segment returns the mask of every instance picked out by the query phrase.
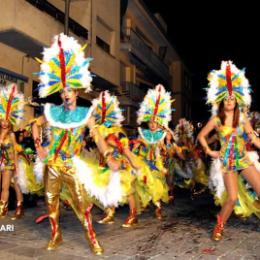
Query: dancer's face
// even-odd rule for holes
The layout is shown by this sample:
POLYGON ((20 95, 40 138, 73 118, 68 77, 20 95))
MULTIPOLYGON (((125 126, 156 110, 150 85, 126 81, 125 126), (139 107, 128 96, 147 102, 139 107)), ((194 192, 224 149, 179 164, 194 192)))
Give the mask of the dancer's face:
POLYGON ((224 108, 226 111, 230 111, 234 110, 234 109, 236 105, 236 99, 233 95, 231 96, 225 97, 224 100, 224 108))
POLYGON ((9 121, 3 119, 0 121, 1 123, 0 124, 2 129, 9 129, 10 128, 10 124, 9 121))
POLYGON ((167 132, 166 136, 166 140, 167 142, 171 142, 172 138, 172 134, 169 132, 167 132))
POLYGON ((151 120, 150 122, 149 120, 148 126, 149 128, 152 132, 157 130, 159 126, 155 121, 151 120))
POLYGON ((70 88, 64 88, 61 92, 61 97, 63 102, 65 106, 69 108, 71 106, 76 105, 76 101, 77 99, 78 93, 77 91, 70 88))

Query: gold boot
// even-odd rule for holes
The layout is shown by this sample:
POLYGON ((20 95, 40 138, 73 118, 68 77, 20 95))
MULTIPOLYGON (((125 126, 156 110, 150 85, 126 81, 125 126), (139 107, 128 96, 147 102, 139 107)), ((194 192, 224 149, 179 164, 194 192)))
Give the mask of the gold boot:
POLYGON ((212 238, 214 241, 218 241, 222 239, 224 227, 224 225, 222 217, 219 215, 217 215, 217 223, 213 231, 212 238))
POLYGON ((122 227, 127 228, 129 228, 137 224, 138 222, 137 216, 137 212, 136 209, 132 209, 134 210, 130 210, 130 214, 129 215, 125 221, 123 225, 122 223, 122 227))
POLYGON ((155 217, 159 220, 163 219, 162 218, 161 209, 161 204, 162 203, 158 202, 154 205, 156 205, 155 213, 155 217))
POLYGON ((21 201, 19 202, 18 200, 16 207, 15 213, 13 217, 10 219, 13 220, 19 219, 24 215, 23 202, 21 201))
POLYGON ((47 246, 46 249, 49 250, 55 250, 62 242, 62 237, 61 232, 56 222, 53 218, 50 218, 51 225, 52 231, 52 235, 50 241, 49 241, 47 246))
POLYGON ((0 204, 0 219, 2 219, 6 217, 8 210, 8 202, 2 201, 1 199, 0 204))
POLYGON ((115 208, 107 208, 105 211, 106 214, 105 217, 98 221, 96 221, 100 224, 113 224, 114 222, 115 208))
POLYGON ((93 228, 92 223, 90 212, 92 207, 92 205, 86 210, 85 215, 85 219, 83 223, 83 226, 85 230, 85 234, 86 238, 88 241, 90 247, 92 251, 95 255, 102 255, 103 253, 103 249, 99 243, 99 242, 96 237, 96 234, 93 228))

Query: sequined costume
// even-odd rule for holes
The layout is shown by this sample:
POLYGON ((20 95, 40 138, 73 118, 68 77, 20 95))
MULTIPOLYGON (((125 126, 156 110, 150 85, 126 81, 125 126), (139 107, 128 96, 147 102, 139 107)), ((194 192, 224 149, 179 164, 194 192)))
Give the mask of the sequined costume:
POLYGON ((146 207, 151 200, 155 204, 161 200, 166 203, 169 201, 168 192, 168 188, 165 176, 167 172, 163 164, 163 160, 160 154, 159 144, 164 138, 166 133, 162 129, 152 132, 148 129, 138 128, 138 130, 140 137, 139 139, 135 140, 132 150, 135 154, 142 158, 143 163, 145 163, 147 167, 143 167, 143 172, 140 174, 136 184, 136 189, 139 196, 144 207, 146 207))
MULTIPOLYGON (((223 205, 226 199, 227 193, 226 195, 223 178, 221 175, 226 174, 231 171, 239 172, 244 169, 248 168, 250 166, 254 165, 257 169, 260 175, 260 169, 259 158, 256 152, 247 150, 246 147, 248 147, 248 137, 245 132, 244 127, 242 123, 235 129, 231 127, 221 125, 220 119, 217 117, 215 117, 216 127, 221 145, 221 149, 220 153, 221 155, 220 159, 215 159, 211 167, 211 179, 210 186, 212 190, 215 190, 215 202, 219 205, 223 205)), ((241 217, 248 217, 253 214, 260 218, 260 209, 253 204, 257 196, 256 194, 248 184, 242 175, 239 175, 238 180, 238 199, 234 209, 235 214, 241 217)))
POLYGON ((15 166, 14 157, 15 148, 11 140, 10 136, 7 136, 0 145, 0 173, 3 171, 13 171, 15 170, 15 166))
MULTIPOLYGON (((226 193, 223 176, 229 174, 238 173, 238 199, 234 208, 235 213, 243 217, 246 217, 255 214, 259 217, 259 205, 257 204, 259 200, 252 190, 248 189, 249 186, 240 174, 243 170, 247 170, 251 166, 255 166, 256 170, 252 167, 253 172, 260 175, 257 155, 248 153, 247 148, 247 135, 250 134, 250 143, 255 138, 254 134, 249 130, 251 127, 247 120, 245 115, 250 107, 251 103, 251 88, 248 80, 245 75, 245 69, 238 69, 232 61, 222 61, 220 70, 211 70, 208 77, 209 85, 207 92, 207 103, 211 104, 213 117, 208 124, 209 129, 216 129, 221 147, 219 158, 213 160, 210 171, 209 186, 214 192, 216 203, 222 205, 222 209, 217 216, 217 223, 214 228, 212 238, 217 241, 221 239, 223 235, 224 225, 228 219, 233 208, 233 202, 230 198, 230 194, 226 193), (228 114, 225 106, 233 106, 233 123, 237 123, 236 127, 226 125, 225 118, 228 114), (239 118, 234 117, 236 112, 239 117, 239 118), (251 133, 246 133, 246 126, 248 130, 251 133), (220 119, 221 113, 224 118, 220 119)), ((205 152, 211 154, 211 149, 207 146, 205 136, 201 136, 200 140, 205 152)), ((237 185, 234 182, 229 185, 237 185)))
POLYGON ((72 111, 65 109, 63 105, 59 106, 49 104, 45 104, 45 108, 44 115, 50 126, 50 143, 46 148, 48 152, 44 162, 47 166, 47 174, 45 177, 45 193, 51 226, 53 231, 53 235, 52 239, 55 240, 55 236, 60 236, 61 233, 59 225, 59 205, 61 189, 64 184, 65 188, 64 195, 68 192, 67 198, 86 231, 86 236, 90 243, 91 247, 98 246, 98 242, 95 237, 95 233, 92 227, 90 211, 92 207, 92 201, 84 188, 82 183, 80 180, 80 175, 87 171, 92 170, 79 157, 81 150, 82 142, 85 131, 87 121, 90 115, 88 108, 78 107, 72 111))
POLYGON ((175 128, 173 136, 176 143, 181 148, 181 152, 183 156, 183 159, 176 157, 174 159, 175 181, 176 185, 182 188, 194 188, 195 184, 197 183, 201 185, 206 187, 208 184, 208 178, 205 165, 201 158, 199 151, 194 142, 194 128, 191 122, 190 122, 184 118, 181 118, 175 128))
POLYGON ((107 127, 103 125, 96 127, 99 132, 105 139, 109 138, 109 141, 111 150, 111 154, 114 159, 120 162, 120 166, 118 170, 114 172, 110 170, 105 162, 100 166, 97 161, 94 161, 89 158, 84 159, 88 165, 91 170, 86 172, 84 176, 82 176, 82 181, 88 193, 99 201, 104 208, 109 207, 118 206, 119 204, 123 204, 127 202, 127 197, 134 192, 133 183, 135 179, 135 171, 123 153, 124 147, 128 147, 128 141, 127 137, 122 128, 118 127, 107 127))
MULTIPOLYGON (((99 244, 93 228, 90 211, 93 205, 91 200, 86 191, 80 177, 86 171, 91 170, 85 162, 80 159, 80 155, 83 138, 87 122, 91 114, 90 108, 77 107, 75 98, 72 102, 72 106, 65 108, 66 99, 64 104, 59 106, 48 104, 44 106, 44 117, 40 120, 37 119, 33 126, 33 132, 36 149, 38 154, 45 149, 47 154, 43 161, 47 167, 47 171, 44 177, 46 204, 47 203, 49 218, 52 230, 52 235, 47 247, 48 250, 54 250, 62 241, 62 237, 59 222, 59 211, 60 194, 62 186, 64 184, 71 198, 71 205, 83 226, 86 237, 92 250, 96 254, 102 254, 103 250, 99 244), (50 128, 48 133, 50 133, 49 144, 43 149, 40 138, 38 127, 47 122, 50 128)), ((70 93, 70 97, 74 95, 78 89, 83 89, 87 92, 91 90, 90 85, 92 78, 89 69, 89 64, 91 59, 84 57, 84 48, 73 37, 69 37, 63 34, 60 34, 54 37, 53 43, 50 48, 45 48, 43 54, 43 60, 38 60, 41 64, 41 70, 38 74, 40 79, 39 92, 39 97, 46 97, 56 92, 61 91, 70 93)))
MULTIPOLYGON (((10 183, 11 179, 8 178, 16 177, 13 180, 17 200, 15 214, 12 218, 12 220, 19 218, 23 215, 23 198, 22 193, 17 181, 17 177, 19 176, 17 161, 16 140, 12 129, 18 126, 20 122, 23 117, 25 103, 23 94, 19 93, 17 86, 14 83, 9 85, 0 87, 0 113, 1 131, 0 150, 0 170, 1 178, 10 179, 7 182, 3 181, 3 183, 10 183)), ((9 187, 3 186, 1 189, 0 212, 0 218, 6 217, 8 211, 9 187)))

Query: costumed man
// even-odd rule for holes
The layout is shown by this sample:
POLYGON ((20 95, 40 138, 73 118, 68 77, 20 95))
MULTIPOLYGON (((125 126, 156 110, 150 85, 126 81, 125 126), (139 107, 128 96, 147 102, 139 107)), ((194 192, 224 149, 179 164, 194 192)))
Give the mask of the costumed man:
POLYGON ((240 70, 230 61, 223 61, 220 70, 214 70, 209 74, 208 101, 212 106, 213 117, 208 122, 198 135, 198 139, 204 149, 206 154, 214 158, 210 172, 210 185, 216 193, 216 202, 222 206, 221 210, 217 216, 217 223, 213 231, 212 238, 217 241, 221 239, 223 235, 224 226, 234 209, 237 214, 241 214, 248 216, 254 213, 260 218, 260 204, 259 200, 260 192, 260 173, 257 169, 257 158, 253 159, 248 153, 246 147, 246 143, 250 142, 260 149, 260 141, 255 134, 249 120, 244 112, 246 108, 250 107, 251 100, 250 91, 250 86, 245 74, 245 70, 240 70), (220 151, 212 151, 207 143, 207 136, 212 130, 217 130, 218 138, 220 145, 220 151), (243 178, 249 183, 255 192, 248 191, 243 178))
POLYGON ((19 93, 15 84, 8 85, 10 86, 0 88, 0 183, 2 183, 1 189, 0 212, 0 218, 4 218, 7 214, 8 210, 9 190, 12 177, 14 181, 14 187, 16 194, 16 201, 17 199, 15 214, 12 218, 14 220, 20 218, 23 214, 23 196, 20 188, 17 181, 19 173, 18 166, 18 146, 16 142, 15 135, 13 131, 13 128, 18 126, 22 118, 24 110, 24 98, 23 94, 19 93))
POLYGON ((164 167, 161 155, 161 150, 163 145, 163 141, 166 135, 168 124, 171 119, 171 115, 172 111, 171 106, 172 102, 171 97, 169 92, 166 92, 163 86, 159 84, 155 88, 149 90, 140 106, 137 121, 139 125, 141 124, 147 124, 138 128, 140 137, 133 142, 132 149, 133 152, 141 157, 143 161, 148 166, 151 173, 152 173, 152 178, 144 175, 143 180, 139 178, 136 184, 136 189, 138 194, 141 198, 142 202, 147 201, 141 206, 146 207, 151 199, 156 207, 155 212, 156 219, 162 219, 161 210, 161 201, 168 203, 169 199, 168 192, 168 186, 166 180, 167 171, 164 167))
MULTIPOLYGON (((52 250, 58 247, 62 241, 62 237, 59 222, 59 200, 61 187, 64 185, 68 191, 71 198, 72 207, 82 224, 85 232, 86 237, 94 254, 102 254, 103 250, 98 241, 92 225, 91 214, 91 209, 93 205, 80 180, 80 176, 86 171, 91 170, 82 161, 79 157, 86 126, 94 127, 90 109, 86 107, 78 107, 76 103, 79 89, 85 89, 87 93, 90 89, 90 85, 92 78, 88 69, 90 60, 84 57, 84 47, 81 47, 75 39, 62 34, 54 37, 54 42, 50 48, 45 48, 41 65, 39 92, 40 97, 46 97, 56 92, 60 91, 63 104, 58 106, 50 104, 46 104, 44 108, 44 115, 36 119, 32 127, 34 141, 38 156, 47 166, 47 172, 45 176, 45 194, 46 200, 52 232, 51 238, 47 246, 47 250, 52 250), (48 122, 50 135, 48 147, 42 147, 39 132, 39 128, 48 122)), ((102 146, 102 140, 100 139, 100 146, 105 150, 106 146, 102 146)))

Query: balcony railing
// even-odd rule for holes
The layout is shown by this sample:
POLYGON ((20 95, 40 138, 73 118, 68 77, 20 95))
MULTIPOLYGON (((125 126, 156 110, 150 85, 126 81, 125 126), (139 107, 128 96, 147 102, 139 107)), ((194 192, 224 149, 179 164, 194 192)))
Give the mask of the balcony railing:
POLYGON ((167 81, 168 81, 170 77, 169 75, 169 71, 167 66, 157 55, 145 42, 136 32, 131 29, 126 29, 126 30, 121 39, 121 49, 127 51, 131 52, 135 55, 147 66, 160 77, 167 81))
POLYGON ((122 84, 121 82, 122 88, 122 94, 128 97, 133 101, 139 102, 144 98, 145 94, 146 93, 142 90, 136 85, 132 83, 128 82, 123 82, 122 84))

